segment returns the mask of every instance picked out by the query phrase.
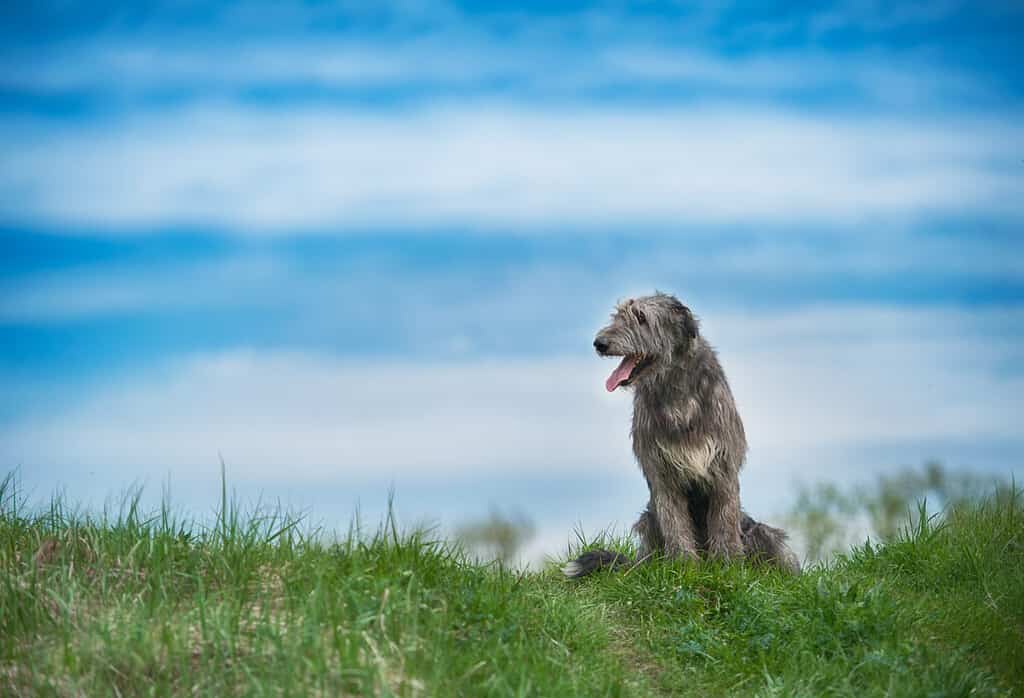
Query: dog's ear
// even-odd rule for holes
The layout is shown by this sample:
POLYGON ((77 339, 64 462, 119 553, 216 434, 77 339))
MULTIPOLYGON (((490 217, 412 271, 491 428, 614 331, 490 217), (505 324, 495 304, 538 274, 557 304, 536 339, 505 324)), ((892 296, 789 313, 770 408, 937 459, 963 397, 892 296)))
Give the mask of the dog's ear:
POLYGON ((683 328, 684 335, 691 340, 696 338, 699 333, 699 323, 696 317, 687 306, 680 304, 681 323, 683 328))
POLYGON ((681 334, 685 340, 694 340, 699 334, 699 321, 689 308, 680 301, 674 295, 661 293, 656 291, 655 297, 659 299, 663 307, 667 307, 674 322, 677 322, 682 331, 681 334))

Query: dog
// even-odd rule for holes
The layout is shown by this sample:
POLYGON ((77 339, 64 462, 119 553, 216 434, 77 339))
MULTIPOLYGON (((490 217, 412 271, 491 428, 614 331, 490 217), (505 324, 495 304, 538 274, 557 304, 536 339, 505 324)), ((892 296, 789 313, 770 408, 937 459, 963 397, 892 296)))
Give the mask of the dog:
POLYGON ((592 344, 601 357, 622 357, 605 384, 609 393, 621 388, 633 389, 632 446, 651 493, 647 506, 632 529, 640 541, 637 561, 619 553, 603 550, 587 552, 562 568, 567 578, 580 578, 602 567, 613 567, 645 561, 653 557, 734 559, 743 557, 796 573, 801 568, 797 557, 787 544, 785 531, 760 523, 744 513, 740 506, 739 474, 747 452, 746 434, 726 378, 715 351, 700 333, 699 322, 690 309, 672 295, 659 293, 618 303, 610 323, 599 331, 592 344))

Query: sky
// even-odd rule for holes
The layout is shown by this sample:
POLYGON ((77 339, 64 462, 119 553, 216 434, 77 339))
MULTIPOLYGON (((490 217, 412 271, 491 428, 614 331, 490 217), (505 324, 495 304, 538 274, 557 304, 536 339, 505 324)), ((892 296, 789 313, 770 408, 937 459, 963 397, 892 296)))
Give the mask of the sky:
POLYGON ((279 501, 329 529, 380 516, 392 491, 400 520, 450 529, 494 510, 530 517, 538 526, 526 556, 560 555, 576 531, 626 530, 646 501, 646 487, 629 451, 629 394, 603 391, 612 364, 593 355, 591 340, 618 299, 660 290, 676 294, 697 313, 728 374, 751 444, 740 487, 747 510, 777 524, 801 482, 856 482, 932 459, 987 475, 1023 476, 1024 348, 1024 74, 1019 69, 1024 10, 1018 2, 829 2, 807 6, 720 1, 704 3, 73 3, 7 3, 0 17, 0 472, 17 471, 26 490, 40 502, 56 491, 93 510, 134 483, 200 517, 217 505, 221 462, 243 500, 279 501))

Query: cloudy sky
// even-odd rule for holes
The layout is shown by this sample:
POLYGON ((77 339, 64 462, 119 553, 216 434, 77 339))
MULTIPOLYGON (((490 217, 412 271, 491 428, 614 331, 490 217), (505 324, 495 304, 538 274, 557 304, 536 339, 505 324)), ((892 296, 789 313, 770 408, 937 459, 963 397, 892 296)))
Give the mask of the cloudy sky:
POLYGON ((180 507, 204 516, 216 502, 221 457, 242 497, 280 500, 330 527, 345 527, 357 506, 369 520, 379 515, 393 486, 400 518, 450 526, 495 509, 526 514, 539 524, 531 554, 558 553, 577 525, 589 532, 629 525, 646 497, 628 445, 629 397, 602 389, 612 365, 595 357, 589 343, 617 299, 658 289, 676 293, 698 313, 729 374, 752 444, 741 487, 749 510, 769 519, 788 508, 795 481, 856 480, 932 458, 987 473, 1023 476, 1024 347, 1024 75, 1018 68, 1024 13, 1016 2, 890 3, 842 0, 815 9, 769 10, 760 3, 467 3, 8 3, 0 15, 0 471, 18 469, 26 487, 39 499, 60 488, 91 508, 135 481, 157 495, 166 481, 180 507))

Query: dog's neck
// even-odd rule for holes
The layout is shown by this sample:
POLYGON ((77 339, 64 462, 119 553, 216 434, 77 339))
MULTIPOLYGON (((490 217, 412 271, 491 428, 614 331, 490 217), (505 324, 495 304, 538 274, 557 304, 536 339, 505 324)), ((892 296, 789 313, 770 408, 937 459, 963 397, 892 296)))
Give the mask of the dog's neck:
MULTIPOLYGON (((699 389, 699 376, 694 375, 692 367, 701 364, 698 358, 709 352, 713 355, 713 350, 702 337, 698 336, 688 344, 686 348, 675 353, 671 361, 658 366, 653 374, 635 386, 634 397, 634 407, 644 408, 667 404, 678 404, 678 396, 695 396, 699 389)), ((717 358, 711 364, 717 366, 717 358)))

